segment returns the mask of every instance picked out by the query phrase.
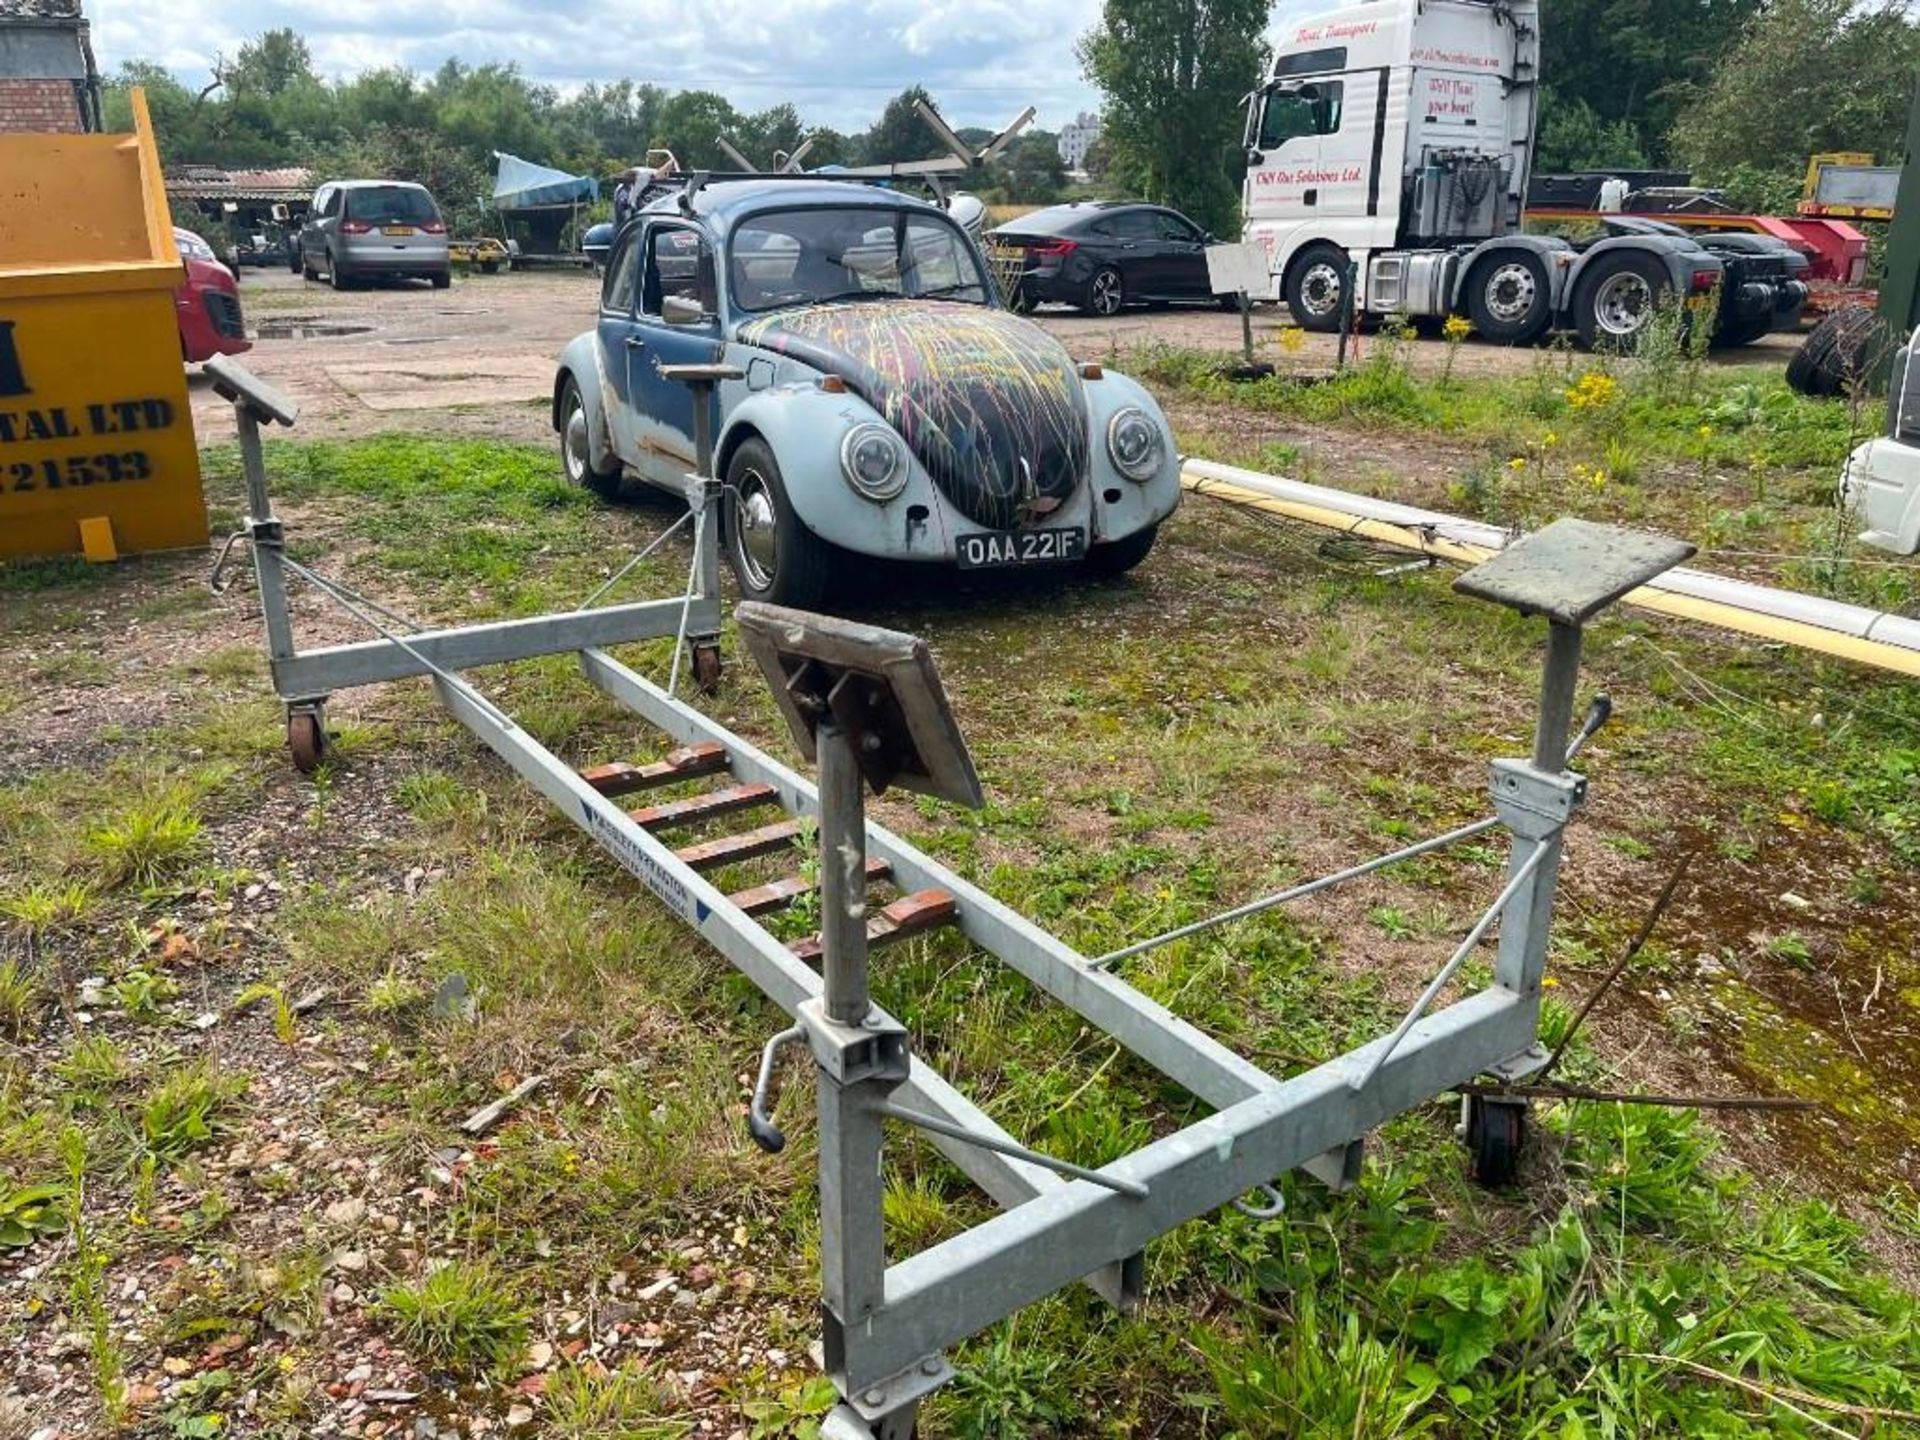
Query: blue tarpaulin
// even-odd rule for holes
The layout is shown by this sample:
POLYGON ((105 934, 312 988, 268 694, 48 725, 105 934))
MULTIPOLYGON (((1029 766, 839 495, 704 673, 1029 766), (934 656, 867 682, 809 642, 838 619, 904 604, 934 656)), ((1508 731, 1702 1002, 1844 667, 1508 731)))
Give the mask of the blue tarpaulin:
POLYGON ((591 203, 599 198, 599 183, 593 178, 575 175, 529 162, 502 152, 495 152, 497 171, 493 202, 496 209, 505 212, 591 203))

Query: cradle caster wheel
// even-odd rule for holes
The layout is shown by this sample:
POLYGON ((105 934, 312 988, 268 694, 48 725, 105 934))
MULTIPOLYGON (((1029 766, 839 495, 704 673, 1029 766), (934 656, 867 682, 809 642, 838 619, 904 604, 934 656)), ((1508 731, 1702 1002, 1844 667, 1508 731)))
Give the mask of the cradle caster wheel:
POLYGON ((1472 1175, 1476 1182, 1486 1188, 1497 1189, 1512 1185, 1517 1178, 1525 1139, 1528 1104, 1522 1100, 1475 1095, 1468 1098, 1465 1141, 1470 1152, 1472 1175))
POLYGON ((701 645, 693 647, 692 656, 694 677, 698 689, 704 694, 714 694, 718 689, 723 671, 722 656, 718 645, 701 645))
POLYGON ((325 711, 323 706, 303 706, 289 710, 287 720, 287 740, 293 763, 297 771, 303 775, 312 775, 325 763, 331 748, 325 726, 325 711))

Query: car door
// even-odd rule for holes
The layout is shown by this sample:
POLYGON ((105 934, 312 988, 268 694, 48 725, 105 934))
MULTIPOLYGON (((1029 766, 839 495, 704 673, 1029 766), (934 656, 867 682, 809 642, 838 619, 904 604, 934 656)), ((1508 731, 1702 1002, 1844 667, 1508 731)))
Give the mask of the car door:
POLYGON ((661 373, 663 367, 714 362, 722 353, 712 249, 703 231, 686 221, 664 217, 650 219, 639 233, 638 300, 633 332, 640 343, 627 346, 627 378, 632 391, 640 451, 634 462, 645 477, 666 488, 679 489, 696 467, 692 390, 661 373), (704 317, 696 324, 667 324, 665 303, 669 298, 697 302, 704 317))
POLYGON ((1171 279, 1161 231, 1153 211, 1145 207, 1117 213, 1110 218, 1109 223, 1119 249, 1120 267, 1128 296, 1135 299, 1166 297, 1171 279))
POLYGON ((299 246, 302 257, 317 264, 324 258, 324 238, 321 223, 333 198, 339 193, 333 185, 324 185, 315 193, 308 215, 299 232, 299 246))
POLYGON ((1160 234, 1166 289, 1164 293, 1173 298, 1198 300, 1211 297, 1205 253, 1206 247, 1203 233, 1181 215, 1171 211, 1159 210, 1154 213, 1160 234))
POLYGON ((631 357, 644 353, 645 342, 635 318, 641 250, 639 233, 632 231, 623 236, 608 259, 596 331, 602 394, 607 402, 607 417, 611 444, 622 462, 638 467, 642 451, 639 420, 635 413, 638 401, 629 379, 631 357))

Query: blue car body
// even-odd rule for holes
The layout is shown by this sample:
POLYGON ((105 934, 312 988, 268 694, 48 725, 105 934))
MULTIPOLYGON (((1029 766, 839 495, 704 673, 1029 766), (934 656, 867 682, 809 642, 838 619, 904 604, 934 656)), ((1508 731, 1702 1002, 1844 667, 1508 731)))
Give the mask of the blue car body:
POLYGON ((861 556, 975 568, 1037 565, 1119 572, 1140 560, 1181 495, 1174 441, 1158 404, 1132 379, 1075 362, 1047 331, 1002 307, 975 242, 934 204, 851 181, 726 181, 662 197, 625 224, 610 245, 597 325, 565 348, 555 380, 553 419, 572 478, 607 490, 629 477, 684 495, 695 467, 693 393, 660 371, 675 364, 727 362, 744 372, 712 396, 716 473, 728 482, 723 541, 747 596, 811 604, 861 556))

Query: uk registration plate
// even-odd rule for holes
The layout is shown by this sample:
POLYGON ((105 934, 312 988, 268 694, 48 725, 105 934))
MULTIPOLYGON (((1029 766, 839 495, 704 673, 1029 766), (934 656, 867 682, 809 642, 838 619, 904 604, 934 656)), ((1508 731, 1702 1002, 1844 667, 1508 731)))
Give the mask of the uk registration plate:
POLYGON ((409 237, 415 234, 414 227, 405 225, 390 225, 383 228, 383 233, 390 237, 409 237))
POLYGON ((1079 528, 1060 527, 1018 532, 993 532, 962 535, 958 540, 957 562, 960 569, 1004 568, 1065 563, 1083 558, 1086 544, 1085 532, 1079 528))

